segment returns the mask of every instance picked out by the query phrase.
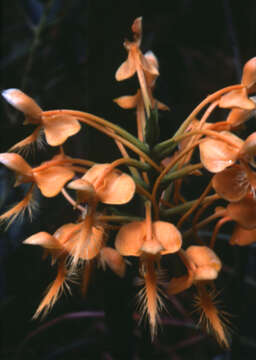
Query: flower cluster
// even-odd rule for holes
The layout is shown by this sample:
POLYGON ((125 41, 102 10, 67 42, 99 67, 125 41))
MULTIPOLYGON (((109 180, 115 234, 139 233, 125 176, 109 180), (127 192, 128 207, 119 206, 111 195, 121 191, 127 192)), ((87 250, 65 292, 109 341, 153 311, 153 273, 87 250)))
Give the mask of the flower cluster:
POLYGON ((142 37, 142 18, 137 18, 132 25, 133 41, 124 41, 128 56, 115 73, 116 81, 122 81, 137 74, 139 88, 135 95, 124 95, 113 101, 124 109, 136 108, 137 134, 133 135, 117 125, 95 115, 75 110, 42 110, 32 98, 17 89, 9 89, 1 92, 5 100, 24 114, 26 124, 33 124, 35 128, 32 134, 12 147, 9 152, 0 154, 0 162, 14 173, 16 181, 14 187, 26 183, 30 184, 24 199, 0 216, 0 220, 12 222, 20 214, 27 210, 31 215, 34 189, 39 188, 43 197, 54 197, 61 194, 79 214, 76 221, 64 224, 52 234, 43 231, 32 235, 24 241, 25 244, 41 246, 57 268, 57 275, 34 315, 45 314, 52 307, 73 274, 82 271, 83 277, 88 280, 92 264, 96 261, 104 268, 108 265, 119 277, 125 277, 127 263, 125 257, 139 257, 139 275, 142 279, 142 288, 139 292, 142 313, 148 316, 152 339, 156 333, 159 314, 164 301, 161 294, 165 292, 170 296, 181 292, 193 286, 197 292, 197 302, 220 343, 228 345, 225 327, 211 293, 223 263, 214 250, 219 229, 227 220, 235 223, 234 231, 229 241, 231 245, 246 246, 256 241, 256 133, 251 134, 244 140, 237 136, 239 126, 256 114, 256 57, 249 60, 244 66, 241 83, 224 88, 210 95, 199 104, 179 127, 174 135, 165 141, 159 142, 158 110, 168 111, 169 107, 152 97, 159 71, 158 59, 151 51, 143 54, 140 49, 142 37), (120 158, 110 163, 100 164, 88 159, 72 158, 65 153, 65 141, 79 132, 82 123, 92 127, 113 139, 121 154, 120 158), (48 145, 56 148, 57 153, 52 159, 32 168, 25 159, 15 151, 21 151, 40 139, 43 132, 48 145), (201 176, 203 171, 213 175, 202 193, 197 198, 186 200, 183 193, 184 179, 190 176, 201 176), (185 273, 182 275, 175 271, 164 281, 160 279, 162 260, 166 255, 170 262, 175 256, 178 263, 183 264, 185 273), (209 242, 201 238, 198 230, 219 218, 209 242), (227 117, 218 122, 207 122, 208 118, 218 108, 230 109, 227 117), (124 205, 135 200, 141 203, 141 213, 135 209, 131 214, 124 205), (110 246, 109 229, 117 229, 114 246, 110 246), (206 208, 212 206, 213 214, 199 221, 206 208), (120 166, 126 167, 126 172, 119 170, 120 166), (215 205, 220 199, 222 207, 215 205), (183 226, 186 220, 190 228, 183 226), (198 163, 193 160, 200 157, 198 163))

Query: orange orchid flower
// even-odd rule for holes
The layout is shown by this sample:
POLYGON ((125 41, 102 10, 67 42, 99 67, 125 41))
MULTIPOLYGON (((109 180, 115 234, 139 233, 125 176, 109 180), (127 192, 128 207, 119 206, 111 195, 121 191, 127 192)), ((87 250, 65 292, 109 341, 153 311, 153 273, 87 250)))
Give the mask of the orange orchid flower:
POLYGON ((16 175, 16 181, 15 186, 19 185, 23 183, 35 183, 45 197, 53 197, 57 195, 61 190, 66 183, 74 176, 74 172, 66 167, 58 165, 59 164, 55 165, 56 162, 54 158, 50 161, 41 164, 40 166, 33 168, 18 154, 14 153, 2 153, 0 156, 0 162, 10 169, 14 171, 16 175))
POLYGON ((99 201, 106 204, 124 204, 130 201, 134 195, 136 186, 132 178, 128 175, 122 172, 115 168, 110 164, 97 164, 90 168, 82 178, 75 180, 68 184, 68 188, 72 189, 77 190, 78 197, 78 201, 81 202, 96 203, 99 201))
MULTIPOLYGON (((129 109, 136 108, 137 122, 138 132, 138 136, 141 141, 143 141, 143 134, 145 127, 146 120, 145 116, 144 107, 144 101, 143 94, 140 88, 135 95, 122 96, 113 100, 121 107, 125 109, 129 109)), ((153 108, 157 107, 160 110, 169 110, 169 107, 155 99, 153 97, 151 89, 154 87, 157 75, 150 73, 145 73, 145 77, 149 92, 150 101, 153 108)), ((158 70, 158 63, 157 59, 154 54, 149 50, 144 56, 147 61, 153 64, 158 70)))
POLYGON ((219 106, 225 108, 240 108, 246 110, 251 110, 255 108, 255 104, 248 97, 248 95, 254 93, 256 89, 256 56, 247 62, 244 66, 242 76, 241 83, 244 87, 240 89, 234 90, 222 96, 219 102, 219 106))
POLYGON ((27 183, 31 183, 31 187, 28 191, 24 199, 22 200, 12 208, 0 216, 0 220, 7 220, 12 218, 11 223, 18 215, 23 213, 26 208, 27 208, 31 217, 32 211, 34 207, 33 196, 33 185, 37 186, 45 197, 53 197, 59 194, 59 193, 67 182, 72 179, 75 173, 68 168, 57 164, 58 162, 54 158, 50 161, 44 163, 37 167, 33 168, 18 154, 14 153, 0 153, 0 162, 15 173, 16 179, 15 186, 27 183))
MULTIPOLYGON (((80 261, 89 263, 93 259, 99 256, 100 263, 105 270, 107 264, 119 277, 124 277, 126 265, 123 258, 115 249, 105 246, 105 235, 103 227, 95 222, 91 216, 87 216, 86 219, 78 223, 69 223, 62 226, 52 235, 46 232, 40 232, 33 235, 22 242, 27 245, 34 245, 43 247, 46 252, 52 256, 52 266, 56 261, 58 265, 57 276, 39 306, 33 318, 38 317, 41 313, 46 314, 54 304, 63 291, 65 286, 68 287, 67 282, 71 277, 74 271, 74 266, 80 261), (70 256, 72 259, 71 268, 68 270, 68 265, 70 256)), ((84 264, 86 270, 87 264, 84 264)))
POLYGON ((221 261, 218 257, 213 250, 206 246, 197 246, 193 245, 188 247, 186 251, 180 250, 181 259, 186 267, 188 272, 186 275, 176 278, 172 278, 168 285, 167 292, 172 295, 179 293, 187 289, 199 281, 208 281, 216 279, 220 270, 222 266, 221 261))
POLYGON ((239 153, 243 145, 243 140, 238 137, 232 133, 225 131, 221 131, 220 134, 224 136, 230 143, 221 140, 208 137, 202 140, 199 146, 200 154, 201 161, 204 167, 209 171, 213 173, 217 173, 223 170, 232 165, 236 162, 239 153))
POLYGON ((219 102, 219 106, 225 108, 232 108, 226 120, 227 125, 228 123, 232 127, 236 127, 246 121, 256 113, 256 104, 255 97, 249 97, 249 95, 255 93, 256 89, 256 57, 251 59, 244 65, 243 70, 241 84, 245 86, 240 89, 232 91, 222 96, 219 102))
POLYGON ((217 295, 213 289, 209 294, 205 285, 208 283, 212 286, 212 281, 217 278, 222 266, 221 260, 219 258, 212 249, 206 246, 197 246, 193 245, 188 247, 186 251, 180 250, 179 254, 181 259, 186 267, 188 272, 186 275, 176 278, 172 278, 168 285, 167 289, 168 295, 175 295, 189 288, 193 285, 196 287, 198 293, 194 301, 195 309, 200 311, 200 316, 199 322, 205 323, 205 327, 208 332, 211 326, 216 335, 219 342, 227 347, 229 347, 226 335, 226 330, 225 317, 217 308, 215 299, 217 295))
MULTIPOLYGON (((135 95, 127 96, 122 96, 114 100, 119 106, 125 109, 129 109, 133 108, 138 107, 141 102, 143 105, 143 99, 141 91, 139 89, 135 95)), ((158 61, 156 57, 152 51, 148 51, 144 54, 144 58, 157 69, 159 69, 158 61)), ((145 75, 147 85, 149 89, 153 89, 155 85, 156 79, 158 75, 157 75, 153 73, 146 72, 145 75)), ((169 107, 164 104, 153 98, 151 90, 149 94, 151 102, 153 108, 157 105, 158 109, 163 110, 169 110, 169 107)))
POLYGON ((57 261, 58 265, 58 271, 57 276, 46 295, 40 304, 34 316, 34 318, 38 317, 41 313, 46 314, 56 301, 62 292, 67 281, 72 274, 79 260, 88 261, 96 257, 99 253, 104 241, 104 233, 103 228, 92 226, 90 216, 88 219, 76 224, 72 223, 66 224, 61 227, 52 235, 46 232, 40 232, 33 235, 26 239, 23 243, 30 245, 38 245, 44 248, 52 257, 52 264, 57 261), (71 257, 72 259, 72 265, 69 271, 67 267, 67 260, 71 257))
POLYGON ((159 73, 156 65, 141 53, 140 47, 142 36, 142 17, 138 17, 140 18, 136 18, 131 27, 133 34, 134 41, 131 42, 125 39, 124 46, 128 52, 128 57, 126 61, 122 63, 116 72, 115 76, 117 81, 121 81, 131 77, 137 72, 138 78, 140 85, 145 106, 148 117, 149 116, 151 104, 150 98, 148 90, 148 86, 146 82, 145 72, 150 74, 154 77, 159 75, 159 73))
POLYGON ((67 139, 69 137, 74 135, 80 131, 81 126, 78 120, 74 117, 60 112, 57 114, 50 116, 45 116, 43 111, 33 99, 18 89, 13 88, 2 91, 2 95, 8 103, 25 114, 25 120, 24 124, 32 124, 37 125, 37 127, 32 134, 13 146, 12 149, 22 148, 32 143, 37 140, 40 134, 40 129, 43 128, 47 143, 52 146, 57 146, 63 144, 67 139))
MULTIPOLYGON (((241 227, 243 229, 250 231, 256 229, 256 199, 250 194, 240 200, 235 202, 231 202, 225 207, 227 208, 221 207, 217 207, 215 210, 216 215, 221 217, 215 226, 210 243, 210 247, 213 248, 219 231, 222 225, 229 221, 235 221, 237 226, 241 227)), ((239 232, 241 230, 237 230, 232 241, 234 244, 236 240, 237 241, 242 243, 243 241, 239 240, 240 235, 239 232)), ((250 235, 247 232, 248 240, 250 235)), ((248 241, 244 238, 245 242, 248 241)))
POLYGON ((226 120, 226 123, 230 125, 232 128, 235 127, 239 126, 252 117, 256 115, 256 100, 255 96, 250 98, 253 102, 255 107, 250 110, 243 109, 237 108, 232 109, 229 114, 226 120))
POLYGON ((229 201, 238 201, 247 195, 248 191, 255 195, 256 181, 256 177, 255 172, 250 169, 256 167, 255 159, 256 149, 256 133, 251 134, 244 142, 233 134, 224 131, 223 134, 233 141, 237 146, 232 147, 232 146, 219 140, 207 138, 199 145, 201 160, 203 164, 209 171, 217 173, 212 180, 213 187, 220 196, 229 201), (239 160, 239 164, 234 163, 239 160))
POLYGON ((124 256, 139 256, 141 263, 141 274, 143 275, 145 283, 145 287, 140 291, 139 295, 142 299, 142 310, 143 314, 147 311, 148 314, 152 338, 154 337, 157 328, 158 312, 162 305, 162 301, 158 294, 157 277, 155 266, 159 261, 159 257, 162 255, 178 252, 182 244, 182 238, 180 232, 173 224, 162 221, 158 221, 152 222, 151 217, 151 206, 148 201, 146 204, 146 219, 143 221, 132 222, 121 227, 116 237, 115 246, 119 253, 124 256))

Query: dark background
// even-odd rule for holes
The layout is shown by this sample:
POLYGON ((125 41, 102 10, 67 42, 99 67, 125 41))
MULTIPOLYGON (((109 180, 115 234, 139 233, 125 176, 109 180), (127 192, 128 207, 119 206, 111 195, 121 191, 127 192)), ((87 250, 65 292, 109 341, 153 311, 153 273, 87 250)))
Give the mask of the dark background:
MULTIPOLYGON (((160 77, 157 81, 155 97, 171 107, 171 113, 160 113, 161 129, 161 138, 166 139, 205 96, 225 86, 239 83, 243 64, 255 55, 256 35, 255 19, 256 13, 256 4, 254 0, 238 1, 218 0, 214 1, 192 0, 157 1, 79 0, 54 0, 50 1, 28 0, 1 0, 1 89, 18 88, 32 96, 44 110, 66 108, 82 110, 104 117, 125 127, 130 131, 134 130, 134 112, 121 110, 112 100, 119 96, 134 93, 137 87, 135 79, 117 83, 114 78, 115 70, 126 58, 127 54, 122 45, 124 38, 131 38, 130 27, 136 17, 143 16, 143 51, 152 50, 158 58, 160 66, 160 77), (45 9, 46 21, 42 19, 45 9)), ((134 306, 133 270, 129 270, 125 281, 121 281, 108 271, 104 273, 100 270, 94 274, 87 298, 83 299, 76 284, 72 287, 73 297, 64 295, 44 321, 31 321, 31 317, 40 301, 43 292, 55 275, 48 260, 43 262, 41 249, 22 245, 24 239, 35 232, 42 230, 52 232, 63 223, 74 220, 74 216, 61 198, 44 200, 39 195, 40 209, 36 212, 33 223, 26 221, 17 223, 6 232, 1 231, 0 254, 0 301, 2 342, 2 359, 75 359, 172 359, 176 360, 197 359, 254 359, 256 351, 255 321, 256 279, 255 247, 236 249, 223 244, 220 255, 227 263, 220 280, 221 296, 227 310, 232 313, 233 341, 229 352, 219 347, 213 339, 190 325, 192 293, 172 299, 168 314, 163 314, 164 321, 157 340, 152 346, 148 337, 147 330, 134 324, 131 317, 134 306), (61 316, 66 313, 73 313, 67 318, 61 316)), ((101 162, 110 161, 118 154, 111 140, 89 128, 84 128, 79 135, 68 140, 64 147, 67 153, 101 162)), ((30 133, 32 128, 22 126, 22 116, 2 100, 0 104, 0 152, 6 152, 9 147, 30 133)), ((0 204, 2 211, 22 196, 25 189, 12 189, 12 175, 1 165, 0 170, 0 204)), ((39 153, 30 155, 30 162, 35 164, 48 158, 55 153, 55 149, 46 149, 39 153)), ((255 121, 251 121, 246 130, 254 131, 255 121)), ((194 187, 189 190, 192 194, 196 191, 194 187)))

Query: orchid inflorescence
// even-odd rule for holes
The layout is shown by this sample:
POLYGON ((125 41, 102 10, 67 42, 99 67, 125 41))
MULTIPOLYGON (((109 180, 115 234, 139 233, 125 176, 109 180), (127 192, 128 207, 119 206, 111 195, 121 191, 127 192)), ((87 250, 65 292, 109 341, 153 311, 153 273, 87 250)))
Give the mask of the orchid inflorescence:
POLYGON ((229 244, 243 246, 256 242, 256 133, 250 134, 245 141, 233 133, 256 113, 256 56, 244 65, 241 83, 226 87, 206 97, 183 122, 172 137, 162 142, 158 142, 159 133, 158 110, 168 111, 168 107, 154 98, 153 93, 159 70, 158 60, 151 51, 143 54, 140 49, 142 34, 142 18, 137 18, 132 25, 133 40, 123 42, 129 56, 116 71, 116 80, 121 81, 138 74, 139 88, 135 95, 123 96, 113 100, 124 109, 136 108, 137 136, 102 118, 88 113, 72 110, 57 110, 43 111, 33 99, 18 89, 9 89, 1 92, 6 101, 25 114, 25 124, 36 125, 33 133, 12 147, 9 152, 0 154, 0 163, 14 172, 16 179, 15 186, 30 184, 24 199, 0 216, 0 220, 10 223, 23 212, 32 213, 34 188, 38 188, 44 197, 52 198, 61 193, 79 214, 77 221, 64 224, 52 234, 45 231, 34 234, 25 240, 25 244, 42 246, 57 268, 57 275, 34 315, 46 314, 56 301, 70 278, 82 269, 83 277, 88 279, 92 265, 97 261, 104 269, 108 265, 119 277, 124 277, 127 265, 126 257, 139 257, 139 274, 142 279, 143 286, 139 293, 142 313, 148 316, 152 339, 156 333, 160 310, 164 303, 162 294, 175 295, 193 286, 197 289, 196 303, 202 310, 201 318, 205 317, 220 343, 228 346, 226 328, 214 300, 214 282, 223 265, 214 250, 219 228, 227 221, 235 222, 235 228, 229 244), (113 138, 122 156, 111 163, 99 164, 90 160, 70 157, 65 153, 63 145, 67 139, 80 131, 82 122, 113 138), (19 153, 41 139, 43 132, 48 145, 57 148, 58 152, 53 158, 36 167, 31 167, 19 153), (199 198, 187 201, 181 193, 185 177, 202 175, 202 168, 214 174, 199 198), (186 271, 184 275, 173 273, 168 281, 160 280, 162 257, 172 253, 183 264, 186 271), (197 230, 219 218, 210 241, 202 240, 197 230), (217 108, 230 109, 227 118, 217 122, 206 122, 217 108), (130 213, 123 205, 135 199, 143 204, 144 214, 130 213), (199 221, 206 208, 212 207, 220 199, 226 206, 215 206, 213 214, 199 221), (114 248, 109 245, 108 230, 118 228, 114 248), (183 224, 194 214, 191 228, 184 230, 183 224), (198 149, 200 161, 194 164, 195 154, 198 149), (122 165, 127 167, 127 173, 117 168, 122 165), (190 245, 184 244, 184 238, 190 245))

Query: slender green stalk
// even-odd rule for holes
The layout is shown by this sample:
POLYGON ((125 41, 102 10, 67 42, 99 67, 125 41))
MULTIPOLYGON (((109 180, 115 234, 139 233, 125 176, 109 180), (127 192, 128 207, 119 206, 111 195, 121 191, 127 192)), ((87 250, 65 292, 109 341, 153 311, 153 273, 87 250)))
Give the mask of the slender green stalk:
POLYGON ((189 165, 182 168, 178 170, 174 171, 163 177, 161 184, 165 184, 174 180, 182 177, 189 174, 190 173, 203 167, 204 166, 200 163, 197 164, 189 165))
POLYGON ((126 223, 137 221, 141 221, 144 219, 140 217, 129 216, 115 215, 101 215, 97 218, 101 221, 111 222, 126 223))
MULTIPOLYGON (((198 199, 194 199, 196 200, 189 201, 183 204, 179 205, 167 210, 163 210, 162 209, 161 214, 164 218, 168 218, 176 214, 180 214, 186 211, 193 206, 196 201, 198 201, 198 199)), ((215 194, 207 197, 202 201, 202 204, 207 203, 205 202, 211 201, 214 196, 215 199, 215 194)))
POLYGON ((146 163, 144 163, 138 160, 129 158, 129 163, 128 161, 129 166, 141 169, 141 170, 148 171, 151 169, 150 165, 146 163))

